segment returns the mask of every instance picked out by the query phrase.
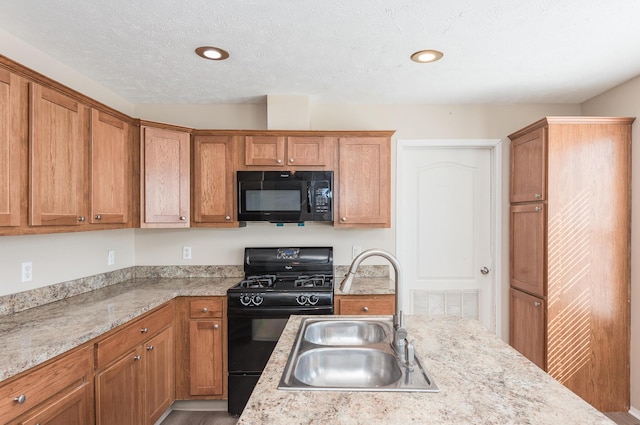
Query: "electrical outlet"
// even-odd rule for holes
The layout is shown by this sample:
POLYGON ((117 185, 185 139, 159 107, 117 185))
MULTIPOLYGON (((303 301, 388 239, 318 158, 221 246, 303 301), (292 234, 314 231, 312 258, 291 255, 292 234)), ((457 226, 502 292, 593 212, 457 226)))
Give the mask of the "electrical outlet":
POLYGON ((114 265, 115 263, 115 253, 113 250, 109 250, 108 253, 108 265, 114 265))
POLYGON ((361 246, 354 245, 353 247, 352 245, 352 259, 353 259, 359 255, 362 251, 362 250, 361 246))
POLYGON ((190 260, 192 257, 192 251, 191 246, 183 246, 182 251, 182 256, 184 260, 190 260))
POLYGON ((23 262, 22 265, 22 282, 29 282, 33 280, 33 267, 32 262, 23 262))

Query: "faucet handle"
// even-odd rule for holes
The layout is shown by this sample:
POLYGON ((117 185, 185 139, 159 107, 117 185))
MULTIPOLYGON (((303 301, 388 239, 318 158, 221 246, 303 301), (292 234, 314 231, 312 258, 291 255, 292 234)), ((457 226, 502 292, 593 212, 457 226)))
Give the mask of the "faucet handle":
POLYGON ((407 339, 406 343, 405 350, 406 365, 410 372, 414 369, 413 368, 415 360, 415 352, 414 341, 410 341, 410 343, 407 339))

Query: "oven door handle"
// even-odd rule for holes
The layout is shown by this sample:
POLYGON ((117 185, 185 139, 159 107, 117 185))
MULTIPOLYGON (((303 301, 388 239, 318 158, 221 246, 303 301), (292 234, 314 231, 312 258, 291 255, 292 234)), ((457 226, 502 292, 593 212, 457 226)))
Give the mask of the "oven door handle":
POLYGON ((227 312, 227 317, 245 317, 243 318, 254 317, 266 318, 275 317, 288 317, 291 315, 333 315, 334 311, 333 306, 327 306, 305 307, 301 306, 299 307, 262 307, 256 308, 234 307, 228 307, 227 312))

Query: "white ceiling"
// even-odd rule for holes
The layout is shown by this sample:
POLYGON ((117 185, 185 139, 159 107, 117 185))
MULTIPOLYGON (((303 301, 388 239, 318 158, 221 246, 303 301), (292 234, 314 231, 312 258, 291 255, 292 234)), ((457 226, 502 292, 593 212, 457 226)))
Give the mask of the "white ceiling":
POLYGON ((0 0, 0 25, 2 29, 89 77, 133 103, 219 103, 262 102, 266 95, 308 95, 313 103, 421 103, 425 104, 466 103, 579 103, 640 74, 640 0, 213 0, 0 0), (193 49, 202 45, 215 45, 231 52, 227 61, 207 61, 196 56, 193 49), (444 59, 432 64, 418 64, 408 60, 411 53, 425 48, 444 51, 444 59))

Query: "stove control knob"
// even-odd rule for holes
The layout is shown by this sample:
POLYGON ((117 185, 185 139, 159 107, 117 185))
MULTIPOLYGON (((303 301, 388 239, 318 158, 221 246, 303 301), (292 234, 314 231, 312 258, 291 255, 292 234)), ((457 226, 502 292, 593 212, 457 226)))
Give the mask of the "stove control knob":
POLYGON ((309 303, 312 305, 316 305, 318 303, 319 299, 317 295, 313 294, 308 299, 309 303))
POLYGON ((300 305, 304 305, 307 303, 308 299, 309 298, 305 295, 298 295, 296 298, 297 303, 300 305))
POLYGON ((240 301, 242 305, 247 306, 249 306, 250 305, 252 300, 250 296, 246 294, 242 294, 240 297, 240 301))
POLYGON ((264 300, 264 299, 261 295, 257 294, 252 298, 253 302, 254 305, 257 306, 261 305, 264 300))

